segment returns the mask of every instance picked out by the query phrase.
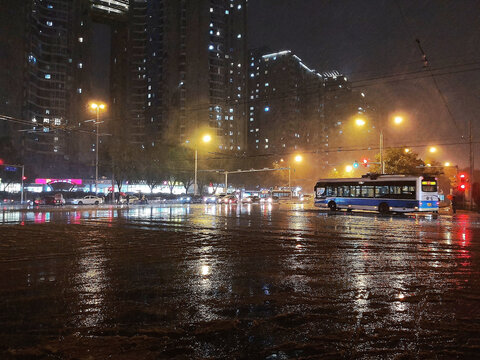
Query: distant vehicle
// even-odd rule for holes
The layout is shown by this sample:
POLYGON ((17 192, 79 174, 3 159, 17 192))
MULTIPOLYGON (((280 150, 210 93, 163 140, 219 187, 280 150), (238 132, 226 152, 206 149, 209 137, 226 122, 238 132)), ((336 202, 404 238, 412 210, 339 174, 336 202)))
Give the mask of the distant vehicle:
POLYGON ((203 199, 203 203, 208 204, 213 204, 217 203, 217 197, 213 195, 209 195, 211 196, 204 196, 203 199))
POLYGON ((226 204, 237 204, 238 202, 238 200, 236 196, 234 195, 228 195, 224 197, 223 196, 222 202, 226 204))
POLYGON ((34 200, 34 205, 44 205, 61 206, 65 204, 65 199, 64 199, 62 194, 56 194, 52 196, 51 195, 43 197, 44 198, 38 198, 34 200))
POLYGON ((227 195, 225 194, 221 194, 217 196, 217 203, 224 203, 224 199, 227 195))
POLYGON ((82 198, 76 198, 71 200, 70 203, 74 205, 98 205, 103 203, 103 198, 92 195, 88 195, 82 198))
POLYGON ((273 199, 278 198, 276 199, 280 201, 293 199, 292 198, 292 192, 289 190, 271 190, 270 194, 273 199))
POLYGON ((191 203, 192 198, 190 198, 192 197, 187 195, 183 195, 179 197, 178 196, 177 201, 178 201, 183 204, 190 203, 191 203))
MULTIPOLYGON (((140 199, 139 197, 134 195, 130 195, 128 201, 129 204, 136 204, 140 203, 140 199)), ((123 198, 125 204, 127 201, 126 197, 123 198)))
POLYGON ((65 204, 66 202, 62 194, 60 193, 58 193, 54 195, 54 205, 58 205, 61 206, 65 204))
POLYGON ((267 196, 269 197, 264 197, 260 198, 260 203, 278 203, 279 201, 279 197, 277 196, 267 196))
POLYGON ((260 197, 258 196, 249 196, 242 199, 243 204, 244 203, 260 203, 260 197))
POLYGON ((194 204, 201 204, 203 201, 203 196, 199 195, 193 195, 192 197, 191 195, 191 200, 190 202, 194 204))
POLYGON ((439 206, 438 185, 436 177, 428 176, 386 175, 371 175, 360 178, 319 180, 315 186, 315 206, 329 209, 333 211, 344 209, 372 210, 385 214, 392 212, 438 212, 439 206))
POLYGON ((313 196, 310 194, 302 194, 301 196, 300 194, 299 200, 303 202, 309 202, 313 200, 313 196))

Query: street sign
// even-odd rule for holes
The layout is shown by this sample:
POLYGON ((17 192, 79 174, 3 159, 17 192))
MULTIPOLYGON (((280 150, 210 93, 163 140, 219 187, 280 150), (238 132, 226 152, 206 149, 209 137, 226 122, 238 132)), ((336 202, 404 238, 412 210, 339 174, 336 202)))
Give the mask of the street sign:
POLYGON ((6 166, 5 169, 5 171, 15 172, 17 169, 16 167, 8 166, 6 166))

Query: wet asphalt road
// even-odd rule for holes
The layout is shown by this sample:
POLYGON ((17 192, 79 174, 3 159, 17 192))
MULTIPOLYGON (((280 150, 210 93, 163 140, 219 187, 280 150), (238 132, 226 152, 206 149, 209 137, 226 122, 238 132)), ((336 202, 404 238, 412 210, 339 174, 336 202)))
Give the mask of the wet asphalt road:
POLYGON ((0 212, 0 359, 82 359, 239 358, 243 359, 340 358, 362 359, 415 358, 478 358, 480 353, 480 220, 477 214, 431 218, 318 212, 305 205, 221 206, 207 205, 87 209, 83 208, 30 212, 0 212))

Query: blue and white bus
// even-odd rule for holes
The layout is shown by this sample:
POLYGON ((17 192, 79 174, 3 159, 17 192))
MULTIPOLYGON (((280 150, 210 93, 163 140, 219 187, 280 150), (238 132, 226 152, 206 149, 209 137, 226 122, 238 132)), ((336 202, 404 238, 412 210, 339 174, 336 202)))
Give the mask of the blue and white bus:
POLYGON ((383 175, 371 174, 361 178, 329 179, 319 180, 315 187, 315 199, 314 203, 316 207, 327 208, 333 211, 344 209, 349 210, 372 210, 385 214, 391 212, 438 212, 439 207, 438 184, 436 178, 429 176, 383 175))

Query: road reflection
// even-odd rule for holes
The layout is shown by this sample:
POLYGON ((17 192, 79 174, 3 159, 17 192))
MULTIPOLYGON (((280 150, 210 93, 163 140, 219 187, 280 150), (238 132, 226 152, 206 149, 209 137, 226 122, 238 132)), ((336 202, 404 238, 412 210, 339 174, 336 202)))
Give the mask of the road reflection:
MULTIPOLYGON (((480 326, 477 300, 480 296, 479 251, 480 222, 476 215, 460 215, 433 219, 377 216, 333 215, 311 211, 302 205, 256 204, 197 204, 181 206, 145 206, 118 208, 81 208, 24 212, 3 212, 0 236, 0 272, 4 275, 0 287, 0 305, 5 310, 0 322, 4 334, 0 348, 26 348, 38 345, 32 353, 43 355, 44 349, 59 349, 58 353, 80 340, 97 339, 113 350, 117 341, 128 344, 111 357, 193 358, 260 357, 267 358, 316 358, 319 348, 335 357, 368 358, 372 353, 393 358, 407 349, 412 354, 449 350, 468 358, 480 326)), ((78 358, 105 358, 95 347, 77 346, 78 358)))

